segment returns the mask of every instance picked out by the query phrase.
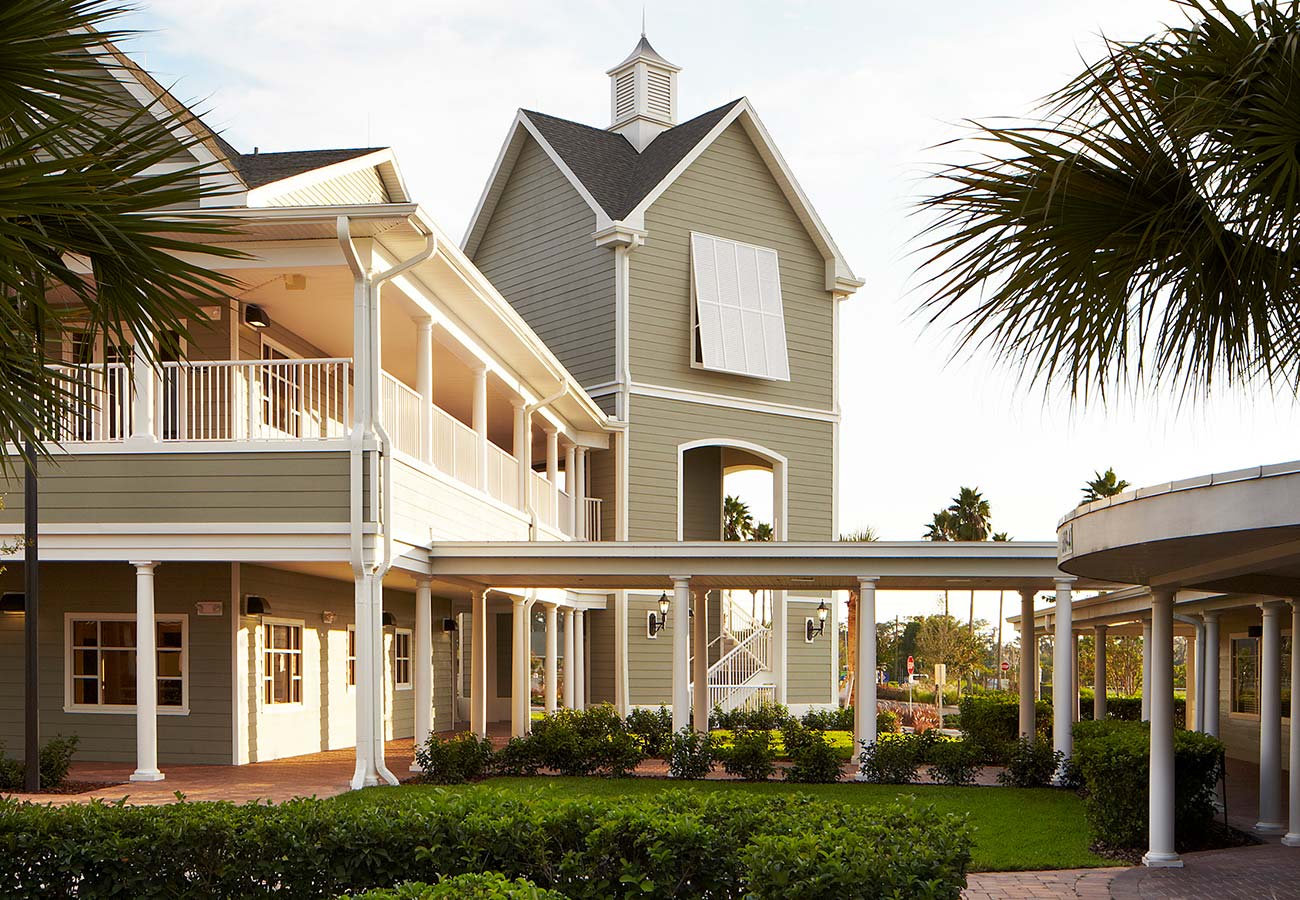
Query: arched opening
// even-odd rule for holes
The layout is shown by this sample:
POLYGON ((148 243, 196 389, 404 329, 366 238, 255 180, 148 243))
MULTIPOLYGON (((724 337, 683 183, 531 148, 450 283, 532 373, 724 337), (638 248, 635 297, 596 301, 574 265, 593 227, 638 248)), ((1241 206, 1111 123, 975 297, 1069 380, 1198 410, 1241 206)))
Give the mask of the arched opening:
MULTIPOLYGON (((707 439, 679 445, 678 490, 678 540, 724 540, 726 517, 725 499, 729 495, 737 498, 747 506, 754 526, 768 526, 758 533, 763 539, 786 540, 786 457, 757 444, 726 439, 707 439)), ((741 537, 753 539, 751 532, 741 537)))

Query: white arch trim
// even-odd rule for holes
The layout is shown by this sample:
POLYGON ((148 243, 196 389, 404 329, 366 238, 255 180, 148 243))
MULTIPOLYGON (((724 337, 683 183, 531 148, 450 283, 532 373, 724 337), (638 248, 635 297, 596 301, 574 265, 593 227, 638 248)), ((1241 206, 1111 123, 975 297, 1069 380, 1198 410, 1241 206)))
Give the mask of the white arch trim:
POLYGON ((787 457, 767 447, 744 440, 720 437, 700 439, 679 444, 677 448, 676 535, 679 541, 684 540, 684 456, 686 452, 695 449, 709 447, 731 448, 744 450, 766 460, 772 464, 773 480, 773 527, 775 540, 784 541, 788 539, 788 461, 787 457))

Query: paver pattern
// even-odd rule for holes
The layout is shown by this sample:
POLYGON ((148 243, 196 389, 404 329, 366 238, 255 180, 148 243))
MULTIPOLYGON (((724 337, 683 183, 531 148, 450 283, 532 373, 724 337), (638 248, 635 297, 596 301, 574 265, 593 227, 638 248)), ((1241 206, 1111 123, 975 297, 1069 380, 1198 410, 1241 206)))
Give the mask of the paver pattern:
POLYGON ((967 887, 962 896, 968 900, 1063 900, 1067 898, 1081 898, 1085 900, 1108 900, 1111 896, 1110 884, 1123 869, 1077 869, 1041 872, 995 873, 979 873, 968 876, 967 887))

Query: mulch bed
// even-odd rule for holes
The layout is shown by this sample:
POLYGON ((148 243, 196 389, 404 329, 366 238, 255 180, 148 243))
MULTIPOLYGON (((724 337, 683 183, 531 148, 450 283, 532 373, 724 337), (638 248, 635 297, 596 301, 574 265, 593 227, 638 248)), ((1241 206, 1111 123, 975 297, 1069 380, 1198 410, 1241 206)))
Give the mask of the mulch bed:
MULTIPOLYGON (((1179 853, 1194 852, 1258 845, 1265 843, 1253 835, 1228 826, 1219 821, 1214 821, 1207 828, 1188 835, 1178 835, 1177 848, 1179 853)), ((1094 843, 1090 848, 1092 852, 1106 859, 1123 862, 1129 865, 1140 865, 1145 850, 1134 848, 1110 848, 1094 843)))

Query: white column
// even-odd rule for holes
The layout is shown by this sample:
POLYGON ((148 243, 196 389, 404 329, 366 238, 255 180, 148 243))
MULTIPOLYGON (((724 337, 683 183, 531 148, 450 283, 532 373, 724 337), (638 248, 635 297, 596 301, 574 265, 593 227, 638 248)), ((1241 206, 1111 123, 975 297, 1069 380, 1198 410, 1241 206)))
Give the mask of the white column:
POLYGON ((1173 698, 1173 669, 1172 656, 1174 591, 1156 590, 1151 592, 1152 604, 1149 649, 1145 654, 1149 661, 1150 681, 1144 684, 1144 697, 1150 697, 1149 820, 1149 848, 1143 858, 1144 865, 1151 867, 1182 867, 1182 862, 1175 849, 1175 796, 1173 698))
POLYGON ((374 575, 365 573, 355 576, 354 588, 355 670, 356 675, 355 694, 355 767, 351 785, 353 790, 379 784, 374 734, 374 710, 376 691, 375 671, 372 662, 372 635, 374 624, 372 614, 374 575))
POLYGON ((583 609, 576 609, 574 615, 574 658, 575 664, 574 669, 575 677, 574 692, 575 708, 584 711, 587 707, 587 684, 585 626, 585 615, 583 609))
POLYGON ((517 471, 519 507, 526 510, 529 505, 531 482, 529 475, 531 468, 531 417, 522 398, 517 398, 512 401, 514 412, 513 439, 513 454, 517 461, 517 471))
POLYGON ((558 654, 558 626, 557 605, 552 602, 543 602, 545 621, 545 649, 544 696, 545 712, 549 715, 555 713, 557 706, 558 654))
POLYGON ((671 629, 672 647, 672 713, 674 734, 689 726, 690 695, 689 690, 689 638, 688 607, 690 600, 690 578, 682 576, 673 576, 674 589, 669 622, 667 628, 671 629))
POLYGON ((692 590, 693 612, 691 619, 691 648, 693 692, 692 697, 692 706, 694 730, 703 733, 708 733, 710 706, 709 702, 708 671, 709 666, 707 648, 709 642, 707 615, 707 592, 702 590, 692 590))
POLYGON ((572 524, 574 536, 579 535, 578 520, 578 509, 576 485, 575 481, 576 447, 571 444, 566 447, 564 468, 566 487, 570 509, 569 520, 572 524))
POLYGON ((133 442, 155 443, 159 440, 156 425, 156 409, 160 376, 145 354, 139 351, 140 346, 153 344, 154 338, 150 333, 136 335, 136 347, 132 349, 130 361, 132 378, 132 419, 129 440, 133 442))
POLYGON ((1201 698, 1197 689, 1198 662, 1197 655, 1197 642, 1195 634, 1186 638, 1185 659, 1185 728, 1198 731, 1202 730, 1200 715, 1201 698))
POLYGON ((786 704, 788 700, 788 645, 789 629, 787 595, 783 590, 772 591, 772 648, 775 686, 775 703, 786 704))
MULTIPOLYGON (((575 480, 573 491, 576 505, 575 518, 575 529, 579 538, 586 541, 591 537, 587 534, 586 481, 587 448, 580 447, 576 449, 575 472, 575 480)), ((598 535, 594 538, 599 539, 598 535)))
POLYGON ((1280 660, 1281 652, 1280 615, 1283 604, 1271 601, 1260 604, 1262 615, 1262 636, 1260 642, 1260 746, 1259 805, 1260 817, 1254 828, 1265 833, 1283 833, 1286 829, 1281 810, 1281 708, 1280 703, 1281 669, 1280 660))
POLYGON ((471 424, 477 436, 476 457, 477 488, 485 492, 488 490, 488 448, 487 425, 487 382, 488 370, 484 365, 474 370, 474 379, 471 424))
POLYGON ((488 621, 486 589, 474 589, 471 595, 471 625, 472 637, 471 670, 471 729, 476 736, 486 737, 487 711, 487 663, 488 643, 487 639, 488 621))
POLYGON ((1079 642, 1081 635, 1072 632, 1070 639, 1071 671, 1072 675, 1071 682, 1071 723, 1077 723, 1080 718, 1080 676, 1079 653, 1079 642))
POLYGON ((432 624, 431 587, 430 580, 425 577, 417 577, 415 599, 415 622, 413 672, 415 735, 415 744, 418 748, 427 741, 432 729, 432 624))
POLYGON ((526 598, 512 596, 512 639, 511 692, 511 737, 525 736, 529 730, 530 697, 529 634, 529 610, 526 598))
POLYGON ((1143 622, 1142 631, 1142 692, 1140 708, 1141 721, 1149 721, 1151 717, 1151 710, 1150 706, 1151 694, 1149 688, 1152 676, 1151 663, 1152 625, 1149 620, 1143 622))
POLYGON ((1095 720, 1105 719, 1107 714, 1107 625, 1095 625, 1094 630, 1094 707, 1093 716, 1095 720))
POLYGON ((133 782, 155 782, 164 780, 165 776, 158 768, 157 753, 157 711, 156 642, 154 572, 157 562, 131 562, 136 568, 136 734, 137 767, 129 780, 133 782))
POLYGON ((1035 710, 1035 680, 1037 669, 1037 635, 1034 618, 1035 590, 1021 590, 1020 638, 1021 652, 1019 679, 1020 692, 1019 701, 1019 732, 1021 737, 1033 739, 1036 733, 1035 710))
POLYGON ((563 700, 564 706, 569 709, 573 709, 575 704, 576 688, 575 665, 576 648, 575 635, 575 612, 573 608, 567 606, 564 610, 564 677, 563 700))
POLYGON ((1220 687, 1219 666, 1219 613, 1215 611, 1208 611, 1203 614, 1204 624, 1204 691, 1201 699, 1202 709, 1202 725, 1205 733, 1217 737, 1219 728, 1220 687))
MULTIPOLYGON (((1291 699, 1289 742, 1289 828, 1281 843, 1289 847, 1300 847, 1300 710, 1297 706, 1300 702, 1300 662, 1296 655, 1297 639, 1300 635, 1300 601, 1294 599, 1290 600, 1291 616, 1292 651, 1290 679, 1291 699)), ((1208 664, 1209 652, 1214 648, 1207 640, 1206 659, 1208 664)))
POLYGON ((421 439, 420 458, 426 462, 431 462, 433 457, 433 418, 432 408, 434 404, 433 391, 433 320, 426 316, 418 321, 417 340, 417 390, 421 397, 421 439))
POLYGON ((854 758, 860 753, 863 746, 874 744, 877 738, 876 727, 877 703, 877 664, 876 583, 877 577, 859 577, 859 595, 856 620, 857 632, 853 637, 856 643, 856 668, 855 677, 857 700, 854 710, 855 743, 854 758))
POLYGON ((1073 697, 1073 653, 1072 602, 1071 595, 1072 579, 1061 579, 1056 582, 1055 629, 1053 675, 1053 740, 1054 750, 1063 754, 1064 760, 1068 761, 1072 752, 1072 727, 1073 719, 1069 707, 1073 697))
POLYGON ((548 424, 545 429, 546 439, 546 475, 551 495, 551 503, 554 518, 549 524, 558 526, 559 520, 559 459, 558 430, 548 424))

